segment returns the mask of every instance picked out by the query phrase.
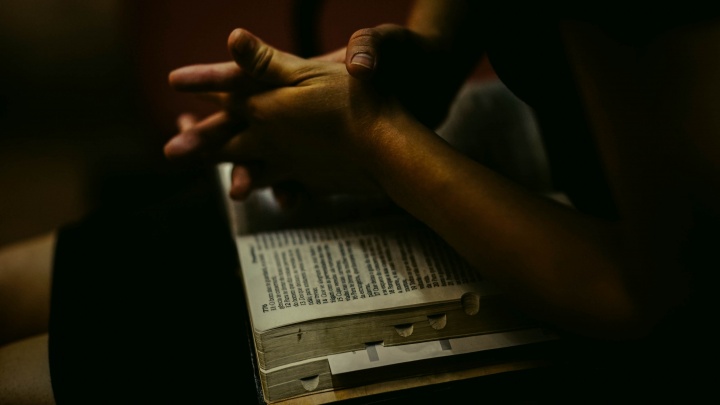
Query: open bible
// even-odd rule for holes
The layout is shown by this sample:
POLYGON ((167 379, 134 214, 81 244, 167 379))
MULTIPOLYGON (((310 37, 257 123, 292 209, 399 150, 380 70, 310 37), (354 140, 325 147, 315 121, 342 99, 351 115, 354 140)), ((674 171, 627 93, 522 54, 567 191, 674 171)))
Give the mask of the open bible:
POLYGON ((473 365, 483 351, 556 339, 555 335, 513 307, 505 298, 503 292, 473 269, 427 226, 382 201, 329 199, 318 202, 308 210, 289 213, 272 206, 272 196, 260 194, 241 204, 227 198, 229 187, 229 167, 220 164, 218 172, 240 260, 239 274, 244 284, 259 377, 265 401, 273 402, 318 392, 473 365))

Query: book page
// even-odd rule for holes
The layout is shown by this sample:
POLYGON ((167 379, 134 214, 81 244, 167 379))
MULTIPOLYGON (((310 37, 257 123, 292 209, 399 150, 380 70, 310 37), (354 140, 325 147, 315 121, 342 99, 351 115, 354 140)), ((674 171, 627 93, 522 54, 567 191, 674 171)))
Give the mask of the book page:
POLYGON ((264 232, 236 237, 242 273, 254 328, 260 331, 308 320, 457 300, 470 291, 482 295, 496 293, 497 289, 486 281, 442 240, 423 224, 409 217, 392 217, 328 226, 264 232))

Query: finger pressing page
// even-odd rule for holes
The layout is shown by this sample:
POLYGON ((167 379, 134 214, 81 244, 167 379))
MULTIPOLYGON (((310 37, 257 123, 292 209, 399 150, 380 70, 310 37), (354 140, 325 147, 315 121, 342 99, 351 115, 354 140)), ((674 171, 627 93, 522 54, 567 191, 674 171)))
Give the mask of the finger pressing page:
POLYGON ((255 190, 268 187, 274 180, 275 176, 269 175, 266 165, 262 162, 258 161, 249 161, 235 164, 231 172, 230 190, 229 194, 232 199, 240 201, 244 200, 255 190))
POLYGON ((245 200, 249 195, 252 190, 252 178, 251 171, 247 164, 243 165, 238 164, 238 165, 233 166, 231 173, 231 185, 229 194, 232 199, 239 201, 245 200))
POLYGON ((278 182, 272 185, 272 193, 279 206, 283 209, 290 209, 298 205, 301 198, 307 192, 304 185, 298 181, 290 180, 278 182))
POLYGON ((167 158, 174 159, 198 157, 204 154, 211 153, 215 151, 236 134, 246 127, 246 123, 237 117, 230 117, 226 112, 222 111, 210 116, 202 121, 174 136, 164 147, 164 152, 167 158))
POLYGON ((305 188, 298 182, 292 179, 290 168, 283 164, 269 164, 265 161, 255 160, 236 163, 231 173, 230 198, 237 200, 243 200, 248 197, 251 192, 255 190, 263 189, 280 184, 286 185, 285 189, 289 193, 294 193, 295 197, 302 195, 305 188))

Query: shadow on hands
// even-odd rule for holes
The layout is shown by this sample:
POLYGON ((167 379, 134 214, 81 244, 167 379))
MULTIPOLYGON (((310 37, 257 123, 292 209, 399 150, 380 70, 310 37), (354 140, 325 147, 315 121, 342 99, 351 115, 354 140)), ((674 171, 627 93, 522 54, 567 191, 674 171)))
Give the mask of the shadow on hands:
POLYGON ((403 106, 427 127, 434 129, 442 123, 458 90, 471 72, 470 66, 460 70, 450 66, 458 64, 450 59, 451 52, 443 47, 438 40, 419 34, 399 25, 391 24, 384 24, 373 28, 361 29, 353 34, 348 43, 345 62, 348 72, 354 77, 373 84, 377 91, 383 95, 397 97, 403 106))

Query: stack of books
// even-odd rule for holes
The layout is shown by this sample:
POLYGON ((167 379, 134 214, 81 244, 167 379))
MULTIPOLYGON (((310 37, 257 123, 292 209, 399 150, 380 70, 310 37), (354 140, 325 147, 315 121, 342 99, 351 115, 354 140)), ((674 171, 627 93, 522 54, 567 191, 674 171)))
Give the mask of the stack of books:
POLYGON ((425 378, 419 384, 429 383, 429 376, 465 371, 464 375, 472 376, 471 370, 498 364, 498 358, 490 355, 498 349, 530 345, 557 339, 557 335, 513 307, 505 298, 504 293, 472 268, 429 228, 381 200, 329 197, 284 210, 278 207, 269 191, 258 193, 241 204, 228 199, 230 167, 225 164, 218 166, 220 183, 239 257, 239 275, 244 285, 259 384, 264 402, 272 403, 322 394, 336 399, 338 393, 362 387, 365 394, 370 386, 403 380, 407 386, 413 378, 425 378))

